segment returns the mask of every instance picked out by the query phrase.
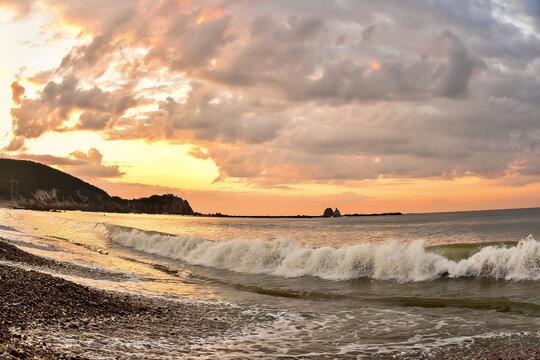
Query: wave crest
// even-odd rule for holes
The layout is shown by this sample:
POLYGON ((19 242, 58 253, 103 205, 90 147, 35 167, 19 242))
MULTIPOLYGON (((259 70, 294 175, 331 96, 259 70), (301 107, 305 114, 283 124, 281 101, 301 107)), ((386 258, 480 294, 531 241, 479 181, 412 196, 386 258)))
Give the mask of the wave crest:
POLYGON ((130 231, 120 231, 111 236, 112 240, 125 246, 149 253, 180 260, 197 265, 201 265, 245 273, 274 275, 287 277, 314 276, 327 279, 340 280, 359 278, 368 278, 382 280, 413 281, 422 281, 431 280, 446 276, 454 278, 463 277, 486 278, 510 280, 540 280, 540 243, 531 236, 522 240, 514 247, 487 246, 465 259, 456 262, 427 250, 423 241, 419 240, 406 245, 392 241, 382 244, 362 244, 347 246, 341 248, 325 247, 314 248, 306 245, 297 244, 292 239, 282 238, 271 241, 265 241, 258 239, 238 239, 222 242, 215 242, 196 237, 150 234, 134 229, 130 231))

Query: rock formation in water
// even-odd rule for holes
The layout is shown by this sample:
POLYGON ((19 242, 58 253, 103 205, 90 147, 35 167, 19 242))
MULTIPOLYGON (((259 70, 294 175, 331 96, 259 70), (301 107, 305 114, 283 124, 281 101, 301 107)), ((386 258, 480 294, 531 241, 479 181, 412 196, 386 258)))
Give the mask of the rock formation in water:
POLYGON ((340 217, 342 216, 339 210, 336 208, 333 212, 332 217, 340 217))
POLYGON ((324 210, 323 217, 331 217, 333 216, 333 212, 332 208, 327 208, 324 210))

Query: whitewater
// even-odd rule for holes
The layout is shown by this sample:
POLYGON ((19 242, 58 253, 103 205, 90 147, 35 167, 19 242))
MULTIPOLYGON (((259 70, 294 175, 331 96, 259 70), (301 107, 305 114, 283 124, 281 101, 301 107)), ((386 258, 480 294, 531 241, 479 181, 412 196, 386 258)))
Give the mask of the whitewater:
MULTIPOLYGON (((189 344, 193 358, 248 358, 375 359, 460 358, 483 349, 536 348, 540 340, 540 209, 527 209, 373 217, 293 219, 211 218, 189 216, 68 212, 53 213, 0 209, 0 237, 33 254, 89 269, 88 275, 48 272, 53 275, 101 289, 214 307, 222 320, 233 323, 250 319, 241 329, 222 338, 200 339, 189 344), (96 277, 94 269, 108 276, 96 277)), ((178 358, 177 352, 186 342, 162 331, 157 339, 145 339, 135 345, 132 338, 102 337, 97 333, 77 334, 59 329, 57 333, 34 334, 42 340, 78 348, 91 358, 100 359, 99 347, 90 346, 88 339, 94 339, 112 355, 161 359, 178 358)))
POLYGON ((345 280, 365 277, 378 280, 421 281, 431 280, 445 276, 452 278, 463 277, 488 278, 510 280, 540 280, 540 243, 530 235, 513 246, 508 248, 501 245, 481 247, 477 244, 470 244, 471 248, 476 245, 479 250, 470 257, 459 261, 452 261, 441 255, 427 251, 424 240, 418 240, 406 245, 393 241, 378 245, 366 244, 350 245, 339 248, 325 246, 318 248, 296 244, 292 239, 282 238, 271 241, 264 241, 260 239, 238 239, 222 242, 208 241, 198 237, 150 234, 135 229, 114 234, 111 238, 115 242, 148 253, 185 261, 192 264, 202 265, 244 273, 277 275, 287 277, 313 276, 334 280, 345 280))

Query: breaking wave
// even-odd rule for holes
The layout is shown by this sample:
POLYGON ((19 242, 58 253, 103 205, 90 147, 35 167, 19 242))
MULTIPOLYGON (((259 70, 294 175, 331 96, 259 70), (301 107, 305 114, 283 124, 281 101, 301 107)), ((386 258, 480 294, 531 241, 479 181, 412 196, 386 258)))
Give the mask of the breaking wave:
POLYGON ((463 244, 459 251, 463 252, 463 246, 468 247, 471 255, 460 260, 451 260, 453 256, 448 256, 449 249, 443 249, 446 256, 436 253, 437 249, 425 247, 424 242, 420 240, 407 244, 390 241, 383 244, 359 244, 339 248, 327 247, 314 248, 306 245, 297 244, 292 239, 282 238, 271 241, 265 241, 258 239, 239 239, 222 242, 209 241, 198 237, 165 235, 156 233, 148 233, 134 229, 127 231, 123 230, 111 233, 111 239, 119 244, 149 253, 180 260, 196 265, 201 265, 238 272, 256 274, 265 274, 288 277, 312 276, 335 280, 362 278, 403 281, 426 281, 444 277, 457 278, 462 277, 485 278, 500 280, 540 280, 540 243, 530 236, 512 245, 508 243, 494 244, 482 247, 478 244, 463 244))

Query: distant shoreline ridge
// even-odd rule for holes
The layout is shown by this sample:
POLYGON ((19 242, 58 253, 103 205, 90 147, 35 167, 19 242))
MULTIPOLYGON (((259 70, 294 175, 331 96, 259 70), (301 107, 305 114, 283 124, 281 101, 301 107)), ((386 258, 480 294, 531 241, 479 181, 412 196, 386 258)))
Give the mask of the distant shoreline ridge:
MULTIPOLYGON (((320 215, 230 215, 218 213, 211 214, 207 214, 195 213, 194 216, 209 217, 239 218, 329 218, 328 216, 320 215)), ((372 213, 362 214, 358 213, 352 214, 344 214, 340 217, 360 217, 383 216, 390 216, 405 215, 400 212, 387 212, 385 213, 372 213)))
POLYGON ((308 218, 352 216, 373 216, 404 215, 399 212, 395 212, 364 214, 341 214, 336 207, 335 212, 330 208, 325 209, 323 215, 227 215, 219 212, 205 214, 193 211, 188 201, 172 194, 154 195, 137 199, 123 199, 117 196, 111 196, 105 191, 74 176, 40 163, 26 160, 8 159, 0 159, 0 171, 3 182, 0 182, 0 207, 16 208, 43 211, 61 211, 76 210, 94 212, 190 215, 204 217, 251 218, 308 218))
MULTIPOLYGON (((176 215, 200 217, 227 218, 257 218, 262 219, 267 218, 288 219, 286 218, 295 219, 327 218, 322 215, 232 215, 219 213, 208 213, 208 214, 196 212, 192 214, 182 214, 163 212, 156 213, 142 212, 96 211, 80 208, 81 209, 72 208, 68 209, 46 208, 39 208, 27 207, 23 205, 5 200, 0 199, 0 208, 7 208, 29 210, 50 212, 61 211, 73 211, 94 212, 115 213, 144 214, 167 215, 176 215)), ((343 214, 342 217, 367 217, 390 216, 394 216, 405 215, 400 212, 387 212, 385 213, 370 213, 362 214, 358 213, 350 214, 343 214)))

